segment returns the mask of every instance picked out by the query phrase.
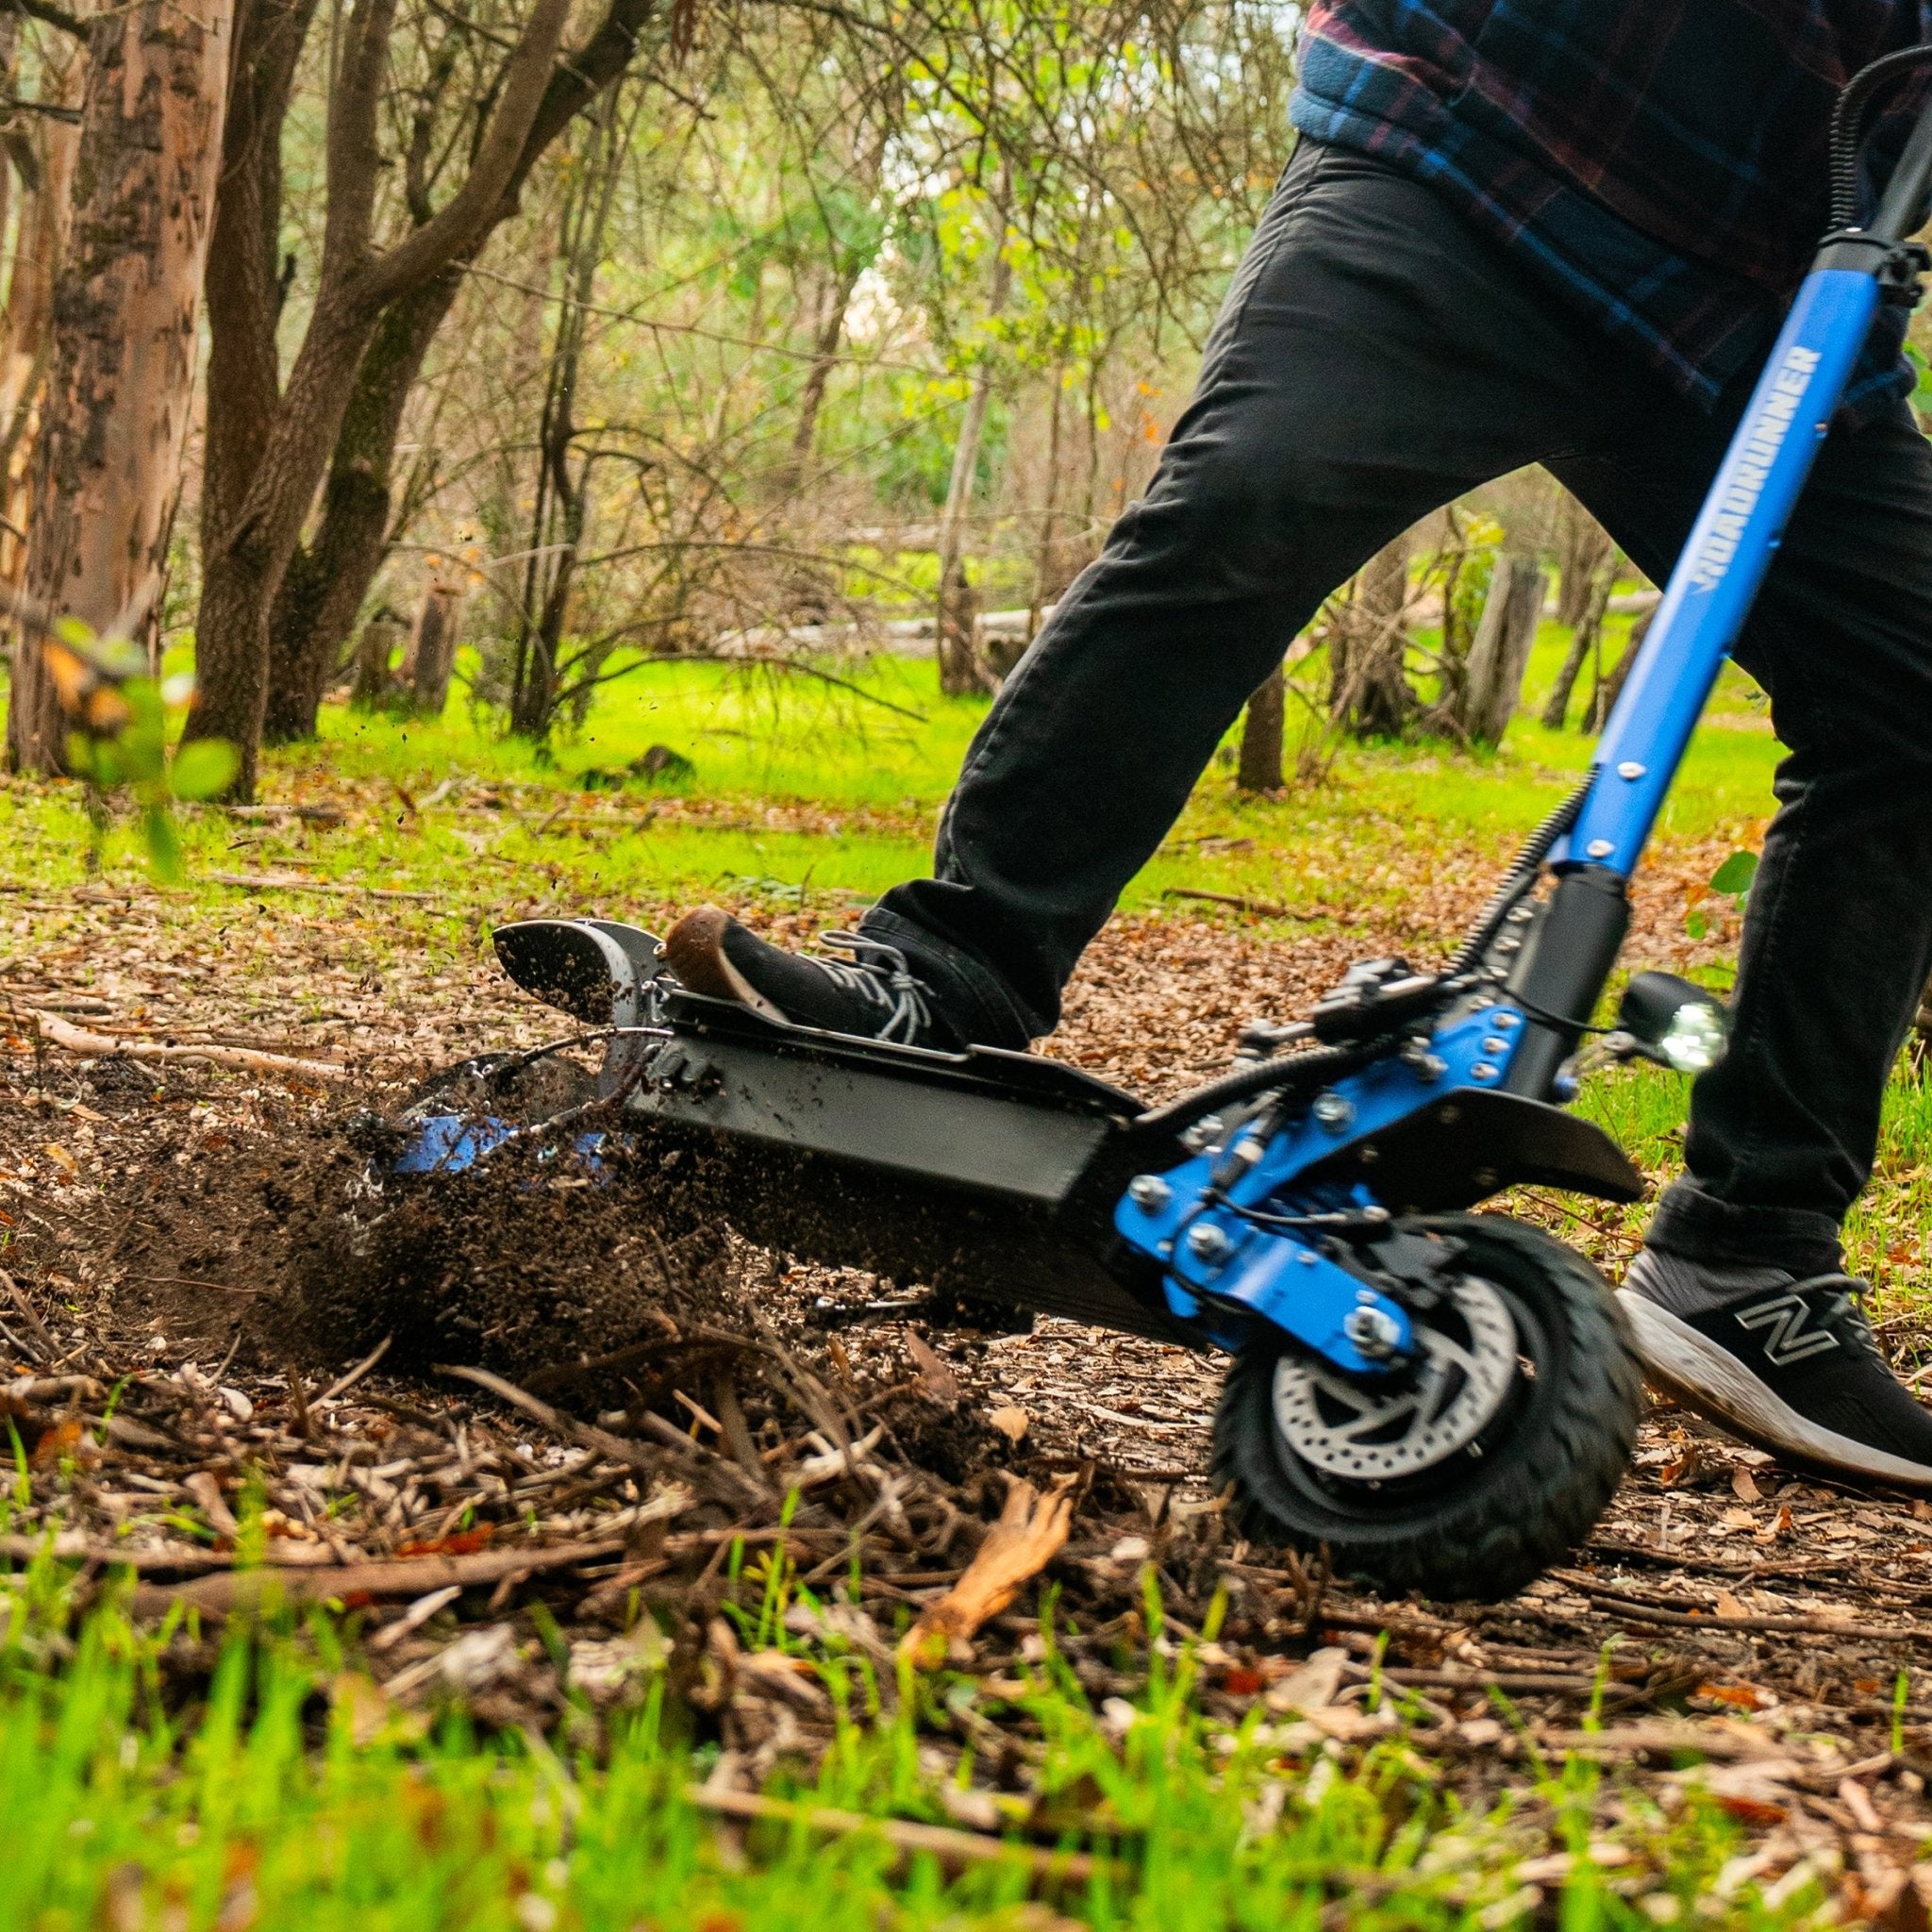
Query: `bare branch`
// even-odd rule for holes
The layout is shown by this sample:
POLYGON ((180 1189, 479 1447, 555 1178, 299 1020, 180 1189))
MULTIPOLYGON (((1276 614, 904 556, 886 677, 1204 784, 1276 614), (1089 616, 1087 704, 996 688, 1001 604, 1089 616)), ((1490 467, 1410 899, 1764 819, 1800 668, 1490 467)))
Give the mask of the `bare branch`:
MULTIPOLYGON (((379 308, 476 246, 497 218, 505 193, 520 170, 526 144, 550 82, 553 64, 569 11, 569 0, 537 0, 516 51, 506 63, 501 92, 466 179, 449 203, 358 276, 356 299, 366 310, 379 308)), ((373 15, 393 0, 373 0, 368 11, 373 15)))

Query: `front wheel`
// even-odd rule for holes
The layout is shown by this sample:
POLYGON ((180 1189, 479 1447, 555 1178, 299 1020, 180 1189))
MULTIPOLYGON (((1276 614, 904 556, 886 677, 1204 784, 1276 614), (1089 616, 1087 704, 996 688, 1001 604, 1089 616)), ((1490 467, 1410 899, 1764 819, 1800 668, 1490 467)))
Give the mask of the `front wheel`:
POLYGON ((1231 1487, 1240 1531, 1256 1541, 1312 1550, 1326 1544, 1337 1573, 1393 1594, 1416 1590, 1435 1598, 1493 1600, 1513 1593, 1586 1536, 1613 1494, 1629 1458, 1641 1409, 1641 1381, 1623 1317, 1593 1269, 1555 1239, 1500 1216, 1448 1215, 1404 1223, 1410 1231, 1459 1243, 1461 1254, 1440 1304, 1415 1317, 1421 1349, 1416 1369, 1399 1384, 1370 1390, 1293 1351, 1257 1341, 1235 1359, 1216 1412, 1213 1470, 1216 1488, 1231 1487))

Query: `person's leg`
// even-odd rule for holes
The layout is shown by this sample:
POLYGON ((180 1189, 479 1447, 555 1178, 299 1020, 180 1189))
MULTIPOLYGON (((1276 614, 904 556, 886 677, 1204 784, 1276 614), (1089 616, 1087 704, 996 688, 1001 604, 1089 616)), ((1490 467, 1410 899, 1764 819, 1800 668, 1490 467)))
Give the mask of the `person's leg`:
POLYGON ((1329 591, 1410 523, 1475 483, 1581 441, 1577 422, 1609 412, 1611 354, 1426 189, 1354 155, 1304 146, 1257 234, 1209 342, 1197 392, 1174 431, 1145 500, 1128 508, 1002 691, 972 747, 939 836, 934 877, 896 888, 864 919, 862 931, 905 952, 970 1037, 1013 1047, 1054 1027, 1063 984, 1126 883, 1158 846, 1241 706, 1329 591))
MULTIPOLYGON (((1652 1241, 1685 1257, 1823 1272, 1839 1266, 1839 1224, 1872 1171, 1884 1086, 1932 965, 1932 450, 1902 405, 1876 424, 1828 439, 1736 657, 1772 695, 1774 725, 1789 751, 1776 774, 1777 808, 1746 910, 1729 1055, 1694 1087, 1684 1178, 1664 1198, 1652 1241)), ((1667 573, 1727 436, 1729 413, 1672 439, 1668 454, 1640 471, 1558 464, 1632 555, 1654 576, 1667 573)))
MULTIPOLYGON (((1665 1195, 1623 1294, 1648 1373, 1705 1412, 1769 1448, 1845 1472, 1917 1486, 1932 1485, 1932 1419, 1890 1376, 1840 1271, 1839 1225, 1872 1171, 1885 1083, 1932 963, 1932 453, 1903 405, 1874 425, 1829 438, 1737 655, 1772 695, 1774 724, 1789 752, 1775 779, 1778 803, 1747 909, 1729 1055, 1694 1086, 1684 1176, 1665 1195)), ((1724 441, 1732 410, 1708 423, 1681 425, 1646 466, 1575 463, 1566 476, 1653 576, 1667 572, 1724 441)))

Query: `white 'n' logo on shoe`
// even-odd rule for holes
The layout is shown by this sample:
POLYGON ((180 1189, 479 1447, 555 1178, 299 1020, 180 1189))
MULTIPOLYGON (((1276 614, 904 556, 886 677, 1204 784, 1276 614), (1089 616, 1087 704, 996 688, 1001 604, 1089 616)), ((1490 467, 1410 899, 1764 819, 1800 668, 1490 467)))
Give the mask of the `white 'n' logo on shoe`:
POLYGON ((1840 1346, 1838 1337, 1822 1329, 1806 1330, 1804 1324, 1809 1310, 1802 1298, 1793 1292, 1769 1300, 1737 1313, 1736 1320, 1745 1330, 1770 1329, 1762 1348, 1767 1358, 1774 1366, 1783 1367, 1840 1346))

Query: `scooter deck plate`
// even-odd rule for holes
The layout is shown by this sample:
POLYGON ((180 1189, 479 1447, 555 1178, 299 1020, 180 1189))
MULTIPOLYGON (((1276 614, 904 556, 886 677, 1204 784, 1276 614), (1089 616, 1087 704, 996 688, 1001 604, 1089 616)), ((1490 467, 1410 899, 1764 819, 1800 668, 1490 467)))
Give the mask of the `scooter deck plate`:
POLYGON ((626 1107, 690 1149, 725 1216, 746 1238, 828 1264, 860 1267, 957 1294, 1002 1301, 1166 1340, 1196 1342, 1166 1313, 1157 1276, 1112 1235, 1110 1210, 1131 1172, 1177 1149, 1154 1147, 1125 1131, 1142 1107, 1136 1098, 1049 1058, 983 1048, 949 1055, 770 1023, 741 1007, 678 991, 669 999, 674 1038, 620 1041, 603 1074, 606 1091, 626 1091, 626 1107))

